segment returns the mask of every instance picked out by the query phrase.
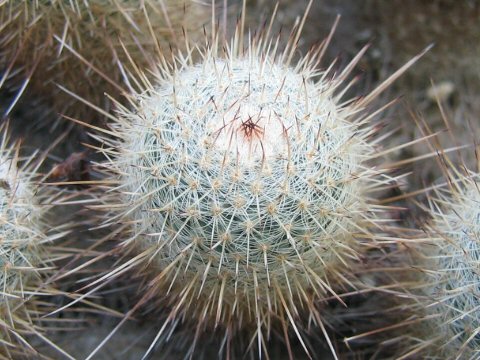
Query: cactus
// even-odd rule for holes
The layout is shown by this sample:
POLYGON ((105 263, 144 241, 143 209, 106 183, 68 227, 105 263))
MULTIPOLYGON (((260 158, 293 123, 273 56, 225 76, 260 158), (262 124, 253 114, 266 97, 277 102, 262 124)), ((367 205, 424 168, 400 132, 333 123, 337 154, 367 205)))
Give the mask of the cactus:
POLYGON ((428 321, 425 327, 429 330, 427 339, 432 342, 432 346, 428 347, 429 352, 436 355, 450 358, 477 358, 480 354, 480 238, 480 193, 478 189, 478 174, 473 173, 462 177, 451 183, 451 189, 437 192, 437 197, 431 200, 431 208, 432 222, 429 228, 435 245, 434 251, 429 251, 428 257, 429 263, 428 268, 434 279, 425 290, 428 301, 426 307, 428 321), (435 338, 434 342, 429 339, 432 333, 435 338))
MULTIPOLYGON (((0 231, 1 235, 0 250, 0 357, 15 358, 22 356, 33 356, 36 352, 32 340, 36 343, 40 340, 50 345, 65 356, 72 358, 45 337, 40 317, 51 309, 46 296, 60 293, 45 282, 52 269, 52 259, 58 255, 53 248, 46 246, 65 234, 63 233, 47 234, 45 220, 45 204, 41 203, 54 198, 40 190, 34 181, 35 177, 34 155, 27 159, 18 159, 18 148, 13 148, 8 143, 5 126, 1 126, 3 139, 0 149, 0 231)), ((48 323, 47 319, 42 321, 48 323)))
MULTIPOLYGON (((410 0, 398 0, 390 1, 374 0, 362 8, 366 23, 371 25, 371 31, 383 41, 377 41, 377 50, 381 59, 392 52, 399 55, 392 57, 388 66, 397 66, 407 59, 426 43, 435 42, 432 52, 412 71, 395 84, 396 89, 403 89, 406 99, 428 120, 429 128, 434 132, 439 132, 439 140, 445 150, 458 144, 452 143, 447 133, 442 131, 445 126, 443 113, 448 114, 450 128, 462 142, 473 143, 479 131, 477 118, 480 110, 476 95, 480 90, 479 58, 475 55, 480 51, 478 39, 480 24, 476 19, 480 16, 480 3, 474 0, 460 3, 447 0, 420 1, 410 0), (435 104, 440 100, 444 109, 441 113, 435 104), (464 40, 464 44, 458 42, 459 36, 464 40), (472 46, 463 46, 471 42, 472 46), (451 69, 462 69, 457 72, 451 69), (431 21, 425 22, 426 17, 431 21)), ((431 181, 442 176, 442 172, 435 162, 426 162, 413 169, 414 176, 408 185, 411 192, 422 188, 426 180, 431 181)), ((398 114, 398 124, 403 127, 394 141, 409 141, 422 135, 418 127, 406 126, 399 120, 410 115, 405 111, 398 114)), ((449 157, 457 164, 464 163, 470 168, 474 168, 479 162, 472 151, 462 154, 462 158, 455 158, 455 152, 450 152, 449 157)), ((401 156, 409 155, 421 156, 430 151, 425 143, 420 143, 401 156)), ((386 71, 379 63, 378 72, 386 71)))
POLYGON ((7 0, 0 3, 0 20, 2 24, 0 40, 0 70, 13 73, 20 82, 29 81, 28 91, 43 97, 44 102, 52 108, 54 113, 60 113, 98 123, 99 115, 67 93, 71 92, 105 110, 109 108, 108 99, 104 97, 105 91, 118 98, 132 85, 122 81, 129 70, 128 64, 131 59, 144 68, 152 59, 145 55, 165 50, 169 51, 169 43, 180 47, 184 42, 177 39, 182 36, 183 27, 185 32, 192 29, 192 24, 202 25, 202 7, 189 0, 182 1, 148 0, 139 5, 138 1, 125 1, 105 0, 99 1, 77 0, 68 1, 58 0, 42 0, 38 1, 20 0, 7 0), (151 41, 153 32, 156 36, 156 42, 151 41), (14 73, 14 69, 20 69, 19 73, 14 73), (189 21, 195 15, 195 22, 189 21))
MULTIPOLYGON (((480 193, 478 189, 478 173, 468 171, 463 174, 448 160, 440 164, 449 182, 435 186, 435 194, 428 197, 429 206, 424 209, 429 218, 422 231, 412 235, 411 240, 406 242, 403 254, 399 253, 400 265, 392 282, 399 289, 398 298, 392 309, 400 314, 395 325, 385 327, 385 332, 378 330, 372 333, 381 335, 384 342, 394 349, 392 357, 385 358, 405 359, 414 357, 433 359, 477 359, 480 354, 480 302, 479 298, 480 284, 479 262, 480 236, 480 193)), ((370 335, 366 333, 355 338, 360 338, 370 335)))
POLYGON ((144 91, 135 95, 133 110, 121 105, 110 129, 104 130, 105 136, 94 136, 103 144, 98 148, 109 160, 99 165, 111 178, 100 182, 99 207, 106 210, 105 225, 122 224, 123 236, 121 243, 124 254, 137 254, 92 284, 111 279, 135 267, 147 278, 144 295, 132 311, 148 302, 148 309, 171 309, 158 334, 158 339, 181 322, 191 319, 196 325, 196 335, 214 328, 224 328, 228 342, 238 329, 250 329, 256 338, 259 353, 264 348, 273 327, 280 325, 289 348, 287 332, 293 329, 308 354, 308 349, 301 336, 301 318, 319 326, 334 353, 317 304, 328 298, 336 298, 351 285, 355 264, 368 249, 381 245, 370 230, 377 220, 373 213, 380 210, 370 196, 394 179, 371 165, 378 154, 373 135, 377 132, 371 120, 379 113, 367 111, 371 102, 421 55, 414 58, 363 99, 344 101, 343 96, 351 84, 342 85, 367 48, 362 50, 343 71, 336 75, 331 67, 320 71, 317 66, 330 38, 291 66, 302 26, 291 34, 291 41, 284 51, 278 50, 268 30, 247 39, 249 45, 244 47, 243 21, 229 43, 214 31, 205 48, 199 50, 201 61, 195 64, 191 52, 178 56, 172 65, 164 59, 159 62, 154 82, 141 73, 137 82, 146 84, 144 91))

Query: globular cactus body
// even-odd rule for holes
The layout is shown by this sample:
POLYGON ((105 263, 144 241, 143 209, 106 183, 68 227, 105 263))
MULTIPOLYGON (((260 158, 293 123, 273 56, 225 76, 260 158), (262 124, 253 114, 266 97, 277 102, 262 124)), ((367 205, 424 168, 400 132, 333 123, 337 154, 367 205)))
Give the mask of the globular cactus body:
MULTIPOLYGON (((167 327, 191 318, 196 324, 196 334, 218 327, 226 329, 227 339, 239 329, 252 329, 260 351, 274 324, 279 322, 285 335, 292 328, 306 349, 301 337, 300 319, 317 324, 328 339, 318 304, 328 298, 335 298, 351 286, 352 272, 356 262, 368 248, 380 246, 369 229, 375 222, 374 212, 380 209, 370 200, 370 194, 391 181, 388 175, 370 166, 377 153, 372 137, 376 132, 370 121, 377 114, 366 111, 373 99, 418 58, 413 59, 363 99, 341 102, 349 86, 340 88, 366 48, 340 74, 316 69, 328 40, 291 66, 296 47, 292 41, 282 53, 266 33, 248 39, 248 47, 243 47, 243 33, 241 24, 231 42, 221 41, 214 30, 212 39, 200 53, 201 61, 195 64, 191 52, 184 56, 180 55, 171 66, 164 58, 159 63, 154 82, 141 73, 135 82, 146 84, 144 91, 136 96, 133 110, 121 106, 106 136, 95 138, 103 143, 99 150, 110 159, 100 165, 112 178, 103 184, 112 184, 110 191, 99 194, 100 207, 106 209, 105 224, 123 223, 123 248, 128 253, 137 252, 133 258, 105 275, 102 279, 110 279, 136 266, 147 278, 145 294, 135 308, 145 303, 151 307, 170 307, 170 313, 160 330, 157 339, 166 332, 167 327)), ((297 40, 300 35, 301 26, 290 37, 297 40)))
POLYGON ((205 306, 191 308, 197 315, 220 319, 234 315, 243 320, 268 317, 268 307, 283 308, 282 301, 303 301, 303 290, 311 287, 323 294, 331 292, 328 278, 343 267, 342 262, 356 257, 357 243, 353 236, 367 206, 361 193, 366 184, 360 164, 373 148, 364 141, 360 132, 354 138, 355 126, 347 121, 349 109, 337 108, 329 89, 284 66, 266 60, 230 59, 225 61, 212 57, 200 65, 182 70, 172 79, 162 81, 148 97, 140 100, 141 113, 125 118, 129 123, 124 146, 126 153, 119 160, 124 201, 132 206, 127 212, 135 220, 134 233, 143 235, 135 241, 148 253, 152 266, 169 270, 162 282, 172 283, 173 293, 182 294, 186 285, 191 298, 200 293, 205 306))
POLYGON ((6 126, 4 124, 0 129, 3 135, 3 139, 0 145, 0 358, 27 358, 40 356, 36 348, 42 343, 47 344, 54 349, 56 356, 60 353, 67 358, 72 358, 48 339, 46 334, 50 327, 50 319, 42 319, 42 316, 52 310, 52 296, 60 294, 60 290, 47 281, 54 267, 53 259, 64 257, 68 253, 67 249, 62 253, 52 246, 53 242, 64 236, 66 232, 49 230, 47 224, 47 209, 50 201, 58 200, 61 194, 52 194, 38 183, 39 177, 36 173, 37 165, 34 159, 37 153, 28 158, 19 158, 18 154, 19 148, 8 142, 6 126))
POLYGON ((431 303, 427 307, 428 316, 432 318, 428 322, 428 326, 436 330, 432 333, 439 338, 429 350, 433 355, 469 359, 480 357, 480 214, 480 194, 476 180, 478 176, 474 174, 454 182, 453 191, 439 192, 439 197, 432 202, 432 213, 433 219, 430 230, 435 239, 436 250, 429 257, 429 269, 435 277, 434 287, 426 287, 428 298, 431 303))
POLYGON ((448 159, 449 168, 442 164, 448 183, 435 187, 435 194, 429 197, 429 208, 425 209, 430 218, 421 234, 416 234, 407 245, 409 257, 401 256, 402 266, 399 277, 401 299, 410 298, 411 301, 402 300, 403 320, 391 329, 399 331, 388 337, 397 339, 400 345, 394 352, 393 359, 416 357, 432 359, 478 359, 480 354, 480 270, 480 194, 478 186, 479 174, 471 172, 461 174, 448 159))

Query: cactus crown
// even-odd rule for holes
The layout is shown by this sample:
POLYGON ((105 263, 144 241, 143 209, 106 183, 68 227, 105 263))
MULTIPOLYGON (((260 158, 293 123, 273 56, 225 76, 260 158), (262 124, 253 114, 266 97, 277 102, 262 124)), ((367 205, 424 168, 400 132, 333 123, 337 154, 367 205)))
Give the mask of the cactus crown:
POLYGON ((480 193, 475 179, 470 177, 462 180, 453 193, 443 194, 433 202, 434 206, 433 214, 434 218, 432 229, 435 235, 440 236, 438 243, 439 250, 434 259, 435 268, 438 280, 431 295, 436 302, 428 311, 437 315, 440 322, 439 327, 447 337, 445 349, 454 349, 455 353, 462 352, 476 354, 480 348, 480 250, 480 193))

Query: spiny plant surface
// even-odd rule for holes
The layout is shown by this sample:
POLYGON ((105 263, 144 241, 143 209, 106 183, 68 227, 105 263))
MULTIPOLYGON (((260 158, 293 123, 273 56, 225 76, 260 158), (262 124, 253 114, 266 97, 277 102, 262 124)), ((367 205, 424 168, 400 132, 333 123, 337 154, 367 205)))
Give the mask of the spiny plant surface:
MULTIPOLYGON (((370 164, 384 153, 376 150, 376 129, 372 121, 380 111, 367 111, 371 102, 419 57, 414 58, 368 95, 359 99, 343 100, 345 93, 353 83, 346 80, 366 49, 362 50, 342 71, 335 73, 332 66, 319 70, 319 63, 332 34, 322 44, 292 65, 302 25, 291 33, 291 41, 282 52, 271 38, 268 27, 244 40, 243 16, 234 37, 228 42, 214 31, 206 46, 198 50, 201 61, 195 62, 191 51, 177 56, 172 64, 161 57, 153 81, 140 71, 135 82, 144 85, 144 91, 137 94, 132 109, 120 106, 110 129, 103 130, 104 136, 94 135, 108 161, 99 165, 111 178, 100 182, 99 207, 106 210, 105 225, 122 224, 113 234, 122 233, 121 247, 124 255, 137 253, 92 283, 92 287, 114 278, 134 267, 146 278, 144 295, 125 318, 142 306, 169 312, 148 352, 153 349, 155 342, 183 322, 194 322, 197 335, 215 328, 225 328, 225 342, 229 344, 236 331, 249 328, 261 354, 274 327, 283 332, 289 350, 287 332, 293 329, 308 354, 308 349, 301 337, 301 323, 312 323, 320 328, 332 348, 317 303, 329 298, 336 298, 351 285, 355 264, 368 249, 380 246, 381 242, 369 230, 376 225, 375 212, 381 210, 370 197, 393 180, 381 167, 373 168, 370 164)), ((192 357, 196 341, 187 352, 192 357)))
POLYGON ((435 244, 437 248, 430 257, 431 263, 431 270, 435 278, 434 286, 429 288, 428 297, 434 301, 427 308, 428 315, 432 317, 430 326, 435 329, 432 335, 436 339, 428 350, 439 357, 445 356, 449 358, 464 359, 480 359, 480 194, 478 186, 478 174, 473 173, 466 177, 462 176, 459 180, 451 183, 450 189, 437 192, 438 196, 431 201, 433 221, 431 227, 431 233, 436 239, 435 244))
POLYGON ((36 338, 50 345, 65 356, 70 357, 45 337, 45 330, 40 323, 40 318, 49 308, 46 296, 58 292, 43 283, 52 269, 52 259, 56 256, 47 246, 63 234, 47 235, 45 221, 45 205, 40 202, 45 201, 49 198, 38 194, 38 186, 36 182, 34 159, 35 153, 31 158, 19 160, 18 155, 18 149, 7 142, 5 126, 1 128, 3 138, 0 148, 0 357, 11 358, 17 358, 23 356, 39 356, 31 343, 32 338, 36 338))
MULTIPOLYGON (((351 321, 347 325, 357 333, 344 338, 349 347, 361 347, 365 343, 375 344, 370 353, 385 359, 479 359, 480 310, 479 293, 480 288, 479 255, 480 227, 480 195, 478 185, 479 174, 469 170, 465 162, 460 166, 451 159, 448 149, 442 149, 436 137, 433 142, 427 141, 431 154, 436 154, 434 161, 444 175, 434 186, 409 194, 396 197, 409 200, 407 208, 417 214, 414 225, 407 227, 392 226, 387 228, 392 232, 390 236, 398 239, 396 250, 381 254, 373 275, 384 277, 376 289, 382 292, 381 306, 372 305, 371 296, 366 310, 351 308, 340 313, 341 317, 351 321), (422 204, 411 196, 427 193, 428 206, 422 204), (370 324, 363 330, 364 324, 370 324)), ((426 136, 424 141, 433 136, 427 126, 421 129, 426 136)), ((455 158, 463 158, 461 147, 456 147, 455 158)), ((449 133, 453 143, 457 142, 452 133, 449 133)), ((449 129, 449 120, 445 116, 445 123, 449 129)), ((444 117, 443 109, 440 103, 439 108, 444 117)))
POLYGON ((169 52, 169 42, 171 47, 182 46, 176 37, 195 26, 202 27, 202 7, 190 0, 180 1, 161 0, 131 1, 104 0, 100 1, 76 0, 71 1, 55 0, 32 1, 28 0, 9 0, 0 2, 0 52, 1 56, 0 67, 5 76, 13 74, 20 83, 29 83, 28 91, 44 97, 44 101, 54 108, 55 112, 83 118, 93 122, 97 121, 101 113, 96 113, 66 92, 72 92, 105 110, 109 109, 109 101, 104 95, 105 91, 117 97, 132 85, 123 82, 125 67, 130 62, 123 49, 128 49, 129 56, 139 65, 143 67, 148 65, 151 59, 146 55, 162 48, 169 52), (156 42, 152 42, 152 33, 156 34, 156 42))
POLYGON ((353 141, 354 126, 346 121, 348 114, 336 108, 327 88, 321 89, 306 79, 310 77, 266 60, 259 62, 254 54, 253 60, 208 58, 204 63, 181 71, 173 78, 161 83, 140 103, 141 114, 125 114, 123 153, 116 164, 121 172, 122 199, 128 206, 121 218, 135 222, 132 229, 135 239, 132 243, 150 264, 148 270, 162 275, 153 277, 151 286, 157 293, 170 292, 172 307, 184 306, 187 316, 240 328, 245 323, 256 321, 259 329, 271 322, 272 312, 286 319, 298 312, 302 302, 309 303, 312 290, 319 298, 333 293, 330 282, 344 280, 348 262, 358 258, 359 242, 353 235, 359 232, 367 206, 359 195, 368 171, 359 166, 373 149, 363 140, 361 130, 353 141), (202 306, 191 306, 196 296, 202 306), (206 75, 219 71, 219 77, 206 75))
MULTIPOLYGON (((480 206, 480 194, 478 186, 479 174, 456 166, 446 155, 442 154, 440 164, 447 180, 434 186, 434 194, 428 196, 429 206, 423 209, 430 219, 422 227, 422 231, 412 236, 411 241, 405 241, 404 255, 400 257, 404 269, 398 273, 396 283, 400 291, 397 303, 405 308, 396 323, 376 331, 384 338, 386 343, 394 344, 394 355, 387 358, 404 359, 416 358, 435 359, 480 359, 480 271, 480 206)), ((364 337, 371 334, 364 334, 357 337, 364 337)))

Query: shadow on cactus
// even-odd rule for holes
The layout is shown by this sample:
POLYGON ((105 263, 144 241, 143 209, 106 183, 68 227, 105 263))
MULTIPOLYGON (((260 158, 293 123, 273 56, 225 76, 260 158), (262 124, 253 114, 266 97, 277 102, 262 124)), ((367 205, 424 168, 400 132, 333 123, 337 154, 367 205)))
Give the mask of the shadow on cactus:
MULTIPOLYGON (((383 210, 371 197, 394 180, 381 165, 371 165, 389 150, 380 151, 373 121, 383 109, 369 111, 372 101, 422 55, 415 57, 365 97, 344 100, 345 93, 357 81, 347 79, 367 48, 363 49, 342 71, 336 72, 333 65, 323 69, 319 66, 337 23, 326 40, 298 60, 295 55, 305 16, 291 35, 291 40, 284 50, 278 50, 278 41, 270 36, 270 26, 263 27, 255 36, 244 36, 243 15, 234 36, 229 42, 213 27, 212 36, 203 48, 193 47, 170 62, 161 56, 153 78, 137 69, 132 82, 143 87, 143 91, 132 95, 132 109, 119 105, 109 129, 92 128, 103 133, 92 136, 100 143, 98 149, 108 160, 97 165, 108 177, 98 183, 98 209, 105 210, 104 226, 117 226, 113 238, 118 239, 123 256, 117 267, 90 284, 94 291, 103 284, 134 268, 146 279, 143 295, 124 320, 143 307, 169 312, 145 357, 160 339, 181 323, 194 324, 196 335, 223 328, 226 343, 230 343, 238 330, 249 329, 260 356, 273 330, 283 332, 289 353, 292 358, 287 332, 293 331, 309 355, 314 356, 300 335, 311 323, 321 329, 333 353, 334 349, 324 325, 319 304, 327 299, 341 300, 342 293, 353 286, 355 267, 367 250, 382 246, 371 230, 377 226, 375 212, 383 210)), ((115 333, 115 329, 99 346, 90 357, 115 333)), ((187 354, 193 356, 195 339, 187 354)))

